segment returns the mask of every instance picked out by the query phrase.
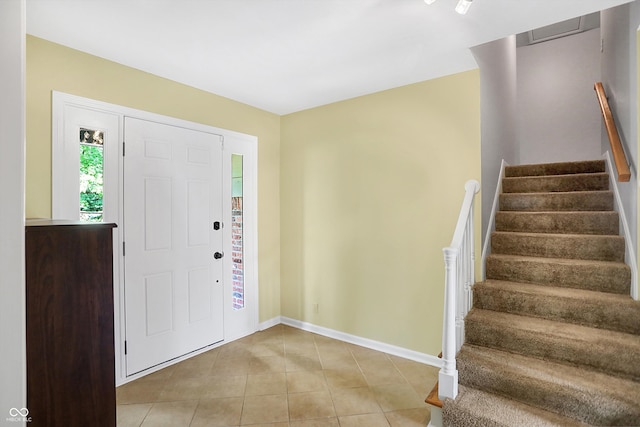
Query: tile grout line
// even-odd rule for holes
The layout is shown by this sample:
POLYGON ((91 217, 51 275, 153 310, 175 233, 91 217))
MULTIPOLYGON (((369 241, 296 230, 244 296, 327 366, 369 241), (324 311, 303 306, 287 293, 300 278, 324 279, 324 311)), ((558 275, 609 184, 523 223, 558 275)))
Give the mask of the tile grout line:
MULTIPOLYGON (((297 338, 296 334, 287 333, 287 329, 280 327, 277 333, 260 337, 255 337, 242 343, 238 346, 239 350, 238 355, 234 356, 235 348, 226 353, 227 356, 231 355, 234 358, 244 356, 245 359, 268 357, 274 355, 272 350, 277 350, 278 355, 283 359, 277 364, 283 363, 281 367, 276 367, 278 371, 283 373, 284 385, 286 397, 286 404, 287 418, 281 422, 291 425, 291 423, 304 423, 310 420, 319 419, 335 420, 338 426, 342 425, 336 406, 336 396, 341 395, 336 393, 344 387, 350 389, 361 388, 365 388, 372 393, 373 400, 377 405, 387 424, 391 426, 391 420, 388 415, 398 410, 391 408, 387 411, 383 409, 380 403, 380 397, 377 393, 373 393, 373 386, 365 374, 362 363, 369 357, 373 363, 381 355, 383 360, 390 363, 393 368, 394 376, 400 374, 397 379, 401 379, 401 383, 408 385, 412 393, 418 395, 417 385, 412 384, 408 377, 413 371, 413 366, 407 365, 404 371, 397 365, 401 360, 395 360, 389 354, 379 351, 374 351, 376 354, 369 355, 365 352, 356 357, 356 349, 353 345, 334 339, 330 339, 325 342, 323 336, 317 336, 313 333, 301 334, 297 338), (298 372, 312 372, 319 368, 322 375, 317 378, 322 380, 322 389, 317 391, 326 391, 328 396, 331 400, 332 416, 326 416, 318 418, 312 418, 292 419, 290 400, 292 394, 291 384, 289 380, 289 375, 298 372), (362 380, 358 379, 356 383, 351 382, 351 378, 347 383, 338 383, 335 389, 330 386, 330 379, 327 372, 332 368, 339 374, 341 370, 349 370, 361 376, 362 380), (293 365, 287 363, 289 356, 298 355, 299 352, 301 357, 297 363, 293 365), (319 364, 317 369, 307 363, 310 356, 314 358, 319 364), (362 387, 358 384, 364 380, 362 387), (313 347, 307 346, 312 343, 313 347), (313 348, 312 352, 307 351, 313 348), (292 372, 287 369, 294 369, 292 372), (357 384, 357 385, 346 385, 348 384, 357 384), (301 366, 296 365, 299 362, 301 366)), ((270 364, 266 363, 262 369, 258 369, 264 365, 255 364, 256 372, 252 374, 252 370, 251 363, 247 362, 243 376, 244 384, 243 383, 242 404, 239 413, 239 422, 238 426, 243 426, 242 421, 242 417, 246 415, 249 381, 251 375, 261 375, 274 374, 273 368, 270 364)), ((141 426, 149 417, 152 411, 160 403, 165 402, 159 400, 166 391, 171 383, 171 378, 177 378, 176 375, 182 372, 189 377, 193 374, 192 366, 188 365, 186 370, 176 370, 158 379, 161 390, 156 395, 141 420, 135 424, 141 426)), ((205 398, 200 394, 192 414, 188 425, 196 425, 198 411, 203 408, 205 398)), ((225 358, 220 357, 221 353, 216 353, 211 361, 208 373, 212 375, 215 363, 225 358)), ((375 414, 373 412, 366 412, 353 414, 349 413, 344 415, 344 417, 375 414)), ((259 396, 270 390, 275 390, 276 388, 266 389, 255 389, 259 396)), ((303 393, 308 386, 301 383, 302 387, 300 393, 303 393)), ((229 372, 225 370, 226 375, 233 375, 233 372, 229 372)), ((176 401, 190 400, 192 399, 179 399, 176 401)), ((375 369, 375 363, 370 367, 375 369)), ((127 405, 125 402, 119 406, 127 405)), ((274 421, 276 424, 282 421, 274 421)), ((206 359, 202 362, 209 362, 206 359)), ((255 385, 260 385, 257 381, 255 385)), ((129 404, 134 404, 134 402, 129 402, 129 404)), ((198 393, 194 393, 194 398, 197 394, 198 393)), ((318 385, 312 385, 314 388, 318 385)), ((394 417, 397 423, 397 417, 394 417)), ((274 358, 273 361, 279 360, 274 358)), ((302 380, 303 376, 298 379, 302 380)), ((338 375, 336 378, 342 377, 338 375)), ((252 424, 245 424, 248 426, 252 424)))
POLYGON ((314 344, 316 349, 317 355, 321 365, 323 377, 330 397, 333 409, 338 426, 340 426, 340 419, 338 415, 336 410, 335 403, 331 389, 327 380, 326 375, 325 368, 323 363, 323 359, 320 353, 316 339, 314 338, 314 344))

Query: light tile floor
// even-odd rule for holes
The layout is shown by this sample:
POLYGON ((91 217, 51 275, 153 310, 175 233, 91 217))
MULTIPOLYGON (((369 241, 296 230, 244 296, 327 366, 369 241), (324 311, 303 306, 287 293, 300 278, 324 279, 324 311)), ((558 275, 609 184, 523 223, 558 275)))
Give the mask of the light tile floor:
POLYGON ((314 427, 411 427, 426 426, 431 415, 424 400, 437 380, 437 368, 282 325, 274 327, 222 346, 136 380, 117 388, 117 411, 118 427, 141 426, 195 426, 314 427))

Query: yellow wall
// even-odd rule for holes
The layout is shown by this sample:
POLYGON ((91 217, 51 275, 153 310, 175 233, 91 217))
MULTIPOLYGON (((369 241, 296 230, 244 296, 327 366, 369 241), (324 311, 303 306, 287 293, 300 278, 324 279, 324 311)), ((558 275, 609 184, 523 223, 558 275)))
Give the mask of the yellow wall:
POLYGON ((178 118, 257 136, 258 140, 259 251, 260 321, 280 315, 280 205, 279 184, 280 142, 280 117, 276 115, 209 93, 34 37, 27 36, 27 116, 26 181, 26 217, 51 217, 51 94, 53 90, 178 118))
POLYGON ((444 273, 442 249, 451 239, 466 180, 480 177, 479 70, 472 71, 390 90, 281 117, 277 115, 30 36, 27 40, 27 154, 26 200, 28 217, 49 217, 51 213, 51 91, 54 90, 258 136, 260 322, 280 315, 434 355, 440 352, 444 273))
MULTIPOLYGON (((459 74, 415 84, 284 116, 281 129, 281 273, 282 315, 351 334, 434 355, 441 351, 441 335, 444 275, 443 247, 449 245, 468 178, 480 180, 480 95, 479 70, 459 74)), ((477 214, 481 211, 478 199, 477 214)))

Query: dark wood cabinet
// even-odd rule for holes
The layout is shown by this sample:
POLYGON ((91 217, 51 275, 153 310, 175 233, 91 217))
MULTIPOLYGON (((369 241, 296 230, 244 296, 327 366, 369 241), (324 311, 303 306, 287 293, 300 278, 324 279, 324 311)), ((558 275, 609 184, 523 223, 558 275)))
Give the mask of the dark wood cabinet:
POLYGON ((32 426, 116 426, 114 348, 113 261, 113 224, 62 221, 28 220, 26 228, 26 291, 27 403, 32 426))

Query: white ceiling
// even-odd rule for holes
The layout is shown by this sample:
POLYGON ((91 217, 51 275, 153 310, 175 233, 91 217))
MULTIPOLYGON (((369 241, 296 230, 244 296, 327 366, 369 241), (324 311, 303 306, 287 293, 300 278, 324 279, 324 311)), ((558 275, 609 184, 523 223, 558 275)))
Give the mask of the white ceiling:
POLYGON ((632 0, 475 0, 466 16, 458 15, 454 10, 457 0, 439 0, 428 6, 423 0, 27 0, 27 30, 29 34, 245 103, 278 114, 285 114, 474 68, 476 64, 468 48, 514 34, 622 4, 632 0))

